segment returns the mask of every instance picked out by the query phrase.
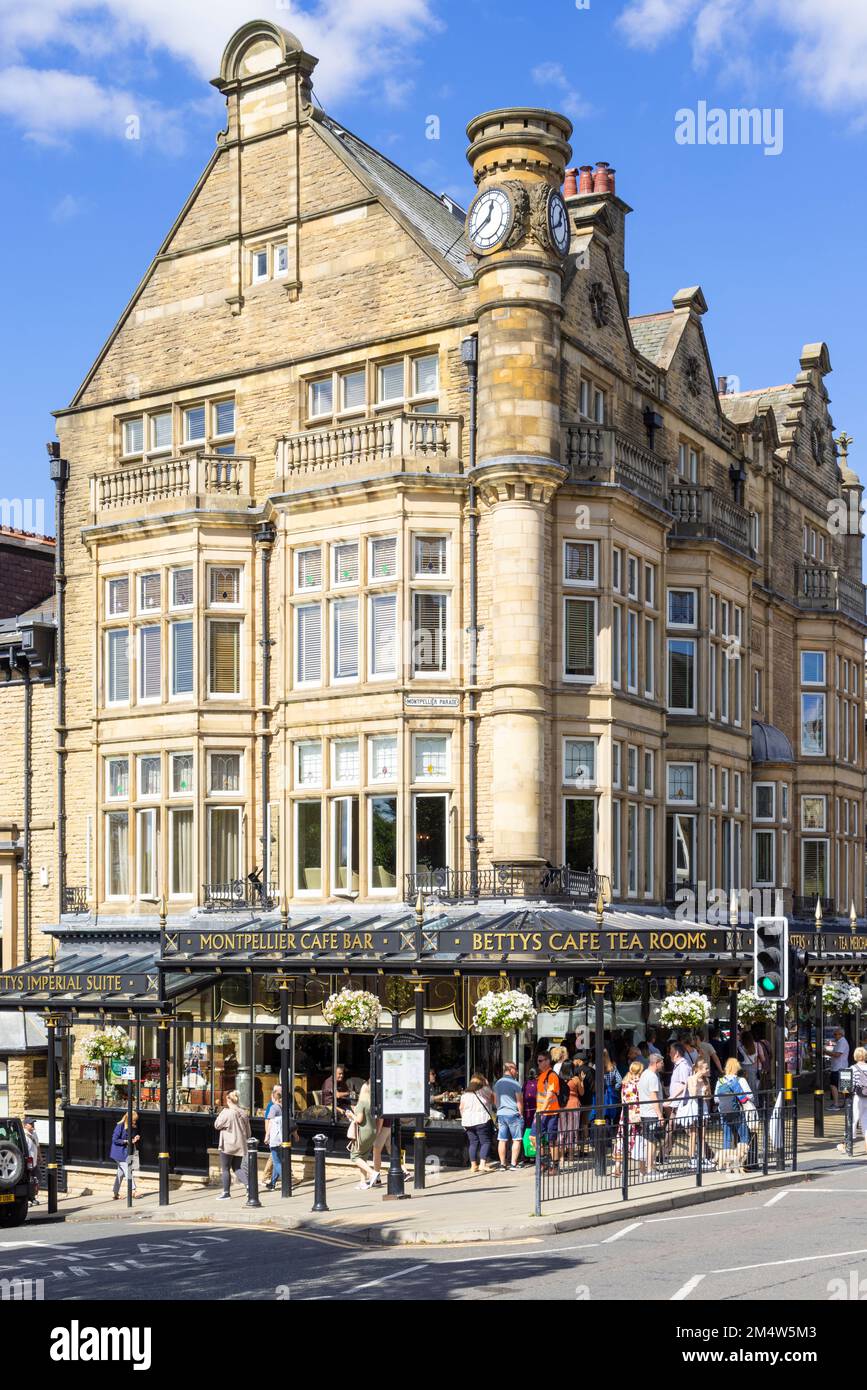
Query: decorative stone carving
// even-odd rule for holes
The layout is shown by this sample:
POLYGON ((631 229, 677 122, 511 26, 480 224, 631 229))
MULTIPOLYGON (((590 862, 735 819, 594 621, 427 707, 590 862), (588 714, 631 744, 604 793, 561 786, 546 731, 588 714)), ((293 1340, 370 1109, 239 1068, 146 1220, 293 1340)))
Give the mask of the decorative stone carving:
POLYGON ((517 246, 525 237, 530 227, 530 198, 527 185, 519 180, 506 180, 502 185, 508 192, 512 200, 514 209, 514 219, 512 227, 501 249, 511 249, 517 246))
POLYGON ((609 300, 609 295, 608 291, 602 282, 596 281, 589 286, 588 297, 594 322, 598 328, 608 324, 610 315, 609 300))
POLYGON ((697 397, 701 394, 701 364, 698 358, 694 356, 687 357, 685 368, 685 373, 687 388, 692 396, 697 397))
POLYGON ((827 444, 825 430, 821 423, 815 422, 812 427, 810 438, 810 445, 813 458, 817 465, 821 465, 825 461, 827 444))

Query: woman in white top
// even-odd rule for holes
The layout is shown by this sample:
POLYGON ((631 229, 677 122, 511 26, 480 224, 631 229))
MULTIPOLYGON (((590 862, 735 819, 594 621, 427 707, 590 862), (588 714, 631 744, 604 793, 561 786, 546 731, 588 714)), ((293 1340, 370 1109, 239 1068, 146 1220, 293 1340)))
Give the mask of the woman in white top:
POLYGON ((467 1134, 471 1173, 486 1172, 489 1168, 488 1162, 494 1141, 493 1121, 494 1117, 494 1096, 486 1078, 477 1072, 471 1077, 467 1088, 461 1096, 460 1105, 461 1122, 467 1134))
MULTIPOLYGON (((858 1128, 860 1126, 865 1145, 865 1151, 867 1151, 867 1049, 860 1045, 853 1053, 852 1079, 853 1097, 852 1134, 853 1142, 858 1128)), ((839 1144, 837 1147, 840 1152, 847 1152, 845 1144, 839 1144)))

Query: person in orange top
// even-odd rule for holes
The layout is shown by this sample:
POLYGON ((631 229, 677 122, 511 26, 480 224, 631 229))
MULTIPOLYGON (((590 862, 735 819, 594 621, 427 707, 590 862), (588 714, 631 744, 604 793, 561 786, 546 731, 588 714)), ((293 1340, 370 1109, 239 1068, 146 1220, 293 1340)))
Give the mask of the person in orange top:
POLYGON ((551 1162, 556 1169, 559 1156, 558 1139, 560 1116, 559 1079, 552 1067, 548 1053, 540 1053, 537 1058, 536 1137, 538 1146, 547 1145, 551 1162))

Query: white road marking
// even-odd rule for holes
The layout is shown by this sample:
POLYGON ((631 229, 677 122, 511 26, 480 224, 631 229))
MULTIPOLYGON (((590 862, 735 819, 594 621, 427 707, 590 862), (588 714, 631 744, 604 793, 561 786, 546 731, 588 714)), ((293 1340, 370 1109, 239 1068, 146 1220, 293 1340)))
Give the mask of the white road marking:
POLYGON ((771 1207, 779 1202, 795 1189, 783 1189, 770 1198, 770 1199, 762 1205, 767 1208, 771 1207))
POLYGON ((402 1268, 382 1277, 353 1287, 352 1292, 355 1293, 367 1288, 375 1287, 383 1283, 398 1277, 404 1276, 422 1269, 430 1268, 427 1264, 421 1263, 406 1268, 402 1268))
POLYGON ((703 1281, 706 1275, 700 1274, 693 1277, 672 1295, 670 1301, 684 1301, 694 1289, 703 1281))
POLYGON ((606 1238, 601 1242, 602 1244, 611 1243, 619 1239, 637 1229, 643 1224, 640 1220, 627 1226, 620 1231, 606 1238))
POLYGON ((792 1258, 781 1260, 763 1262, 741 1266, 710 1270, 710 1274, 723 1274, 746 1271, 763 1268, 789 1265, 824 1260, 849 1258, 863 1255, 867 1255, 867 1249, 855 1250, 792 1258))
MULTIPOLYGON (((528 1253, 526 1249, 519 1251, 508 1251, 500 1254, 468 1257, 446 1260, 436 1261, 435 1265, 452 1264, 460 1264, 474 1262, 484 1262, 512 1258, 526 1258, 528 1253)), ((546 1256, 580 1250, 598 1248, 599 1242, 585 1244, 566 1247, 551 1247, 544 1252, 546 1256)))
POLYGON ((749 1214, 753 1212, 754 1208, 738 1208, 711 1212, 703 1211, 673 1216, 645 1218, 646 1224, 699 1219, 705 1220, 709 1217, 729 1216, 737 1214, 749 1214))

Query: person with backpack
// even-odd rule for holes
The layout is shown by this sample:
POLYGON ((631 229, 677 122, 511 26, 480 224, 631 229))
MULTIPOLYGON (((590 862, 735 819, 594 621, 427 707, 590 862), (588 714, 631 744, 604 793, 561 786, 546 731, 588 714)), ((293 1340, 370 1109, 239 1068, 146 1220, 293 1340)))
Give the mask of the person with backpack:
POLYGON ((494 1096, 486 1078, 481 1073, 474 1073, 460 1099, 460 1118, 467 1135, 471 1173, 489 1172, 489 1160, 494 1142, 494 1096))
POLYGON ((724 1161, 720 1166, 732 1174, 746 1172, 745 1163, 750 1141, 750 1132, 745 1111, 746 1104, 752 1101, 752 1091, 741 1073, 741 1064, 735 1056, 726 1061, 724 1074, 717 1083, 714 1094, 722 1121, 724 1134, 723 1151, 724 1161))
POLYGON ((536 1138, 540 1150, 547 1148, 547 1155, 543 1154, 543 1162, 550 1163, 552 1172, 557 1172, 559 1164, 559 1140, 560 1111, 566 1109, 568 1098, 568 1083, 562 1080, 553 1070, 550 1057, 547 1053, 542 1053, 537 1057, 536 1138))
MULTIPOLYGON (((867 1048, 860 1046, 854 1050, 852 1073, 852 1136, 853 1142, 858 1128, 860 1126, 865 1145, 865 1151, 867 1151, 867 1048)), ((843 1153, 847 1152, 845 1144, 837 1144, 837 1150, 843 1153)))

